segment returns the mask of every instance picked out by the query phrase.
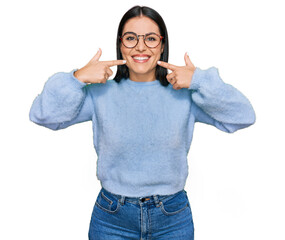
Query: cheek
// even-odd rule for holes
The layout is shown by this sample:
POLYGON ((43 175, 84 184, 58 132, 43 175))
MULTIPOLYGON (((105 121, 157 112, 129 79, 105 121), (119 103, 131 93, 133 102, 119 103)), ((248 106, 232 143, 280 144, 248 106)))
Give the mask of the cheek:
POLYGON ((130 54, 130 50, 123 47, 121 47, 121 50, 120 48, 123 58, 124 58, 128 57, 130 54))
POLYGON ((158 51, 154 54, 155 59, 159 60, 160 58, 161 53, 162 52, 158 51))

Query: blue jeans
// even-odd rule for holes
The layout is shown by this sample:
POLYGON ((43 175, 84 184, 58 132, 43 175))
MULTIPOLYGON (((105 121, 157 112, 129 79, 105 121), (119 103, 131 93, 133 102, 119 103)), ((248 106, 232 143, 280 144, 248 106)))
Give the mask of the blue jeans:
POLYGON ((171 195, 154 195, 142 198, 127 197, 111 193, 102 187, 95 202, 92 214, 88 234, 89 240, 174 240, 194 240, 194 228, 190 204, 187 196, 187 192, 183 190, 171 195))

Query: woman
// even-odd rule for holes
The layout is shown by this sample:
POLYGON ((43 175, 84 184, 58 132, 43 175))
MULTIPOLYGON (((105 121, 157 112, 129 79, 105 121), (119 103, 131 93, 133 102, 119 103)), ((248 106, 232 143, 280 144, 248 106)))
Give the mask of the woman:
POLYGON ((119 25, 117 37, 117 60, 100 62, 101 48, 87 65, 80 69, 75 69, 68 73, 60 72, 55 74, 48 79, 41 94, 36 97, 30 111, 30 120, 38 124, 54 130, 62 129, 77 123, 92 120, 94 146, 98 157, 97 168, 97 176, 102 186, 95 203, 90 223, 89 239, 184 239, 194 239, 194 228, 190 205, 187 194, 184 188, 188 173, 187 155, 190 147, 195 121, 210 124, 223 131, 231 133, 251 125, 255 122, 255 113, 248 99, 235 88, 223 82, 219 76, 218 70, 214 67, 204 70, 195 67, 186 53, 184 57, 186 66, 178 66, 168 63, 168 36, 166 27, 162 18, 155 10, 147 7, 135 6, 125 13, 119 25), (113 73, 110 67, 117 65, 117 72, 114 80, 106 81, 113 73), (167 69, 172 70, 169 75, 167 69))

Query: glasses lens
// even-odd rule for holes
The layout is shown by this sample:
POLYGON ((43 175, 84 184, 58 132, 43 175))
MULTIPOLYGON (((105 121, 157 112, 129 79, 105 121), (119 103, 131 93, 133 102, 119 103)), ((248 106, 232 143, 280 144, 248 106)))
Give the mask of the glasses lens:
POLYGON ((148 47, 153 48, 159 45, 160 41, 160 37, 158 35, 154 34, 150 34, 148 35, 147 35, 145 39, 145 43, 148 47))
POLYGON ((130 48, 134 47, 137 43, 137 39, 136 35, 131 33, 128 33, 124 35, 122 39, 123 43, 125 46, 130 48))
MULTIPOLYGON (((122 40, 124 45, 129 48, 134 48, 132 47, 136 46, 138 40, 136 35, 132 33, 127 33, 123 36, 122 40)), ((146 46, 151 47, 149 48, 154 48, 158 46, 161 40, 160 38, 161 37, 156 34, 147 34, 145 38, 145 42, 146 46)))

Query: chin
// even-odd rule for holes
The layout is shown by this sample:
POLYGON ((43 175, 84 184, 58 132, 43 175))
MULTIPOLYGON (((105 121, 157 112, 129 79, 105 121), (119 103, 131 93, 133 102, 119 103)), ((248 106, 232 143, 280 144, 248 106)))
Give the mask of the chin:
POLYGON ((151 69, 131 69, 132 72, 136 74, 147 74, 152 71, 151 70, 151 69))
POLYGON ((154 69, 149 67, 150 66, 146 66, 140 65, 142 66, 134 66, 136 67, 132 66, 131 69, 129 66, 129 69, 135 73, 140 74, 145 74, 150 72, 154 69))

